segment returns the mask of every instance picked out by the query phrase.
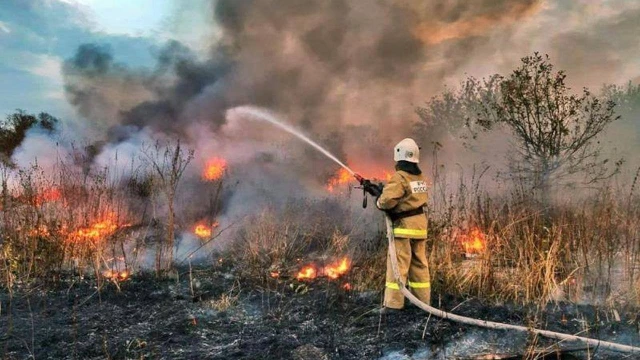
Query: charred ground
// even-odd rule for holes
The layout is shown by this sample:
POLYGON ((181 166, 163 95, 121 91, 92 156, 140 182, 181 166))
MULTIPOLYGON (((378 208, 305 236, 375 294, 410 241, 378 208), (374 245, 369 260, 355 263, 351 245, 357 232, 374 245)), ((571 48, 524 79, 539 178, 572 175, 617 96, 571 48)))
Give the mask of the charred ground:
MULTIPOLYGON (((6 294, 1 295, 3 309, 0 319, 0 327, 9 330, 2 339, 4 356, 9 359, 39 358, 44 359, 193 359, 200 358, 223 359, 291 358, 296 359, 415 359, 446 358, 473 359, 488 354, 527 355, 536 359, 533 349, 546 349, 555 356, 553 342, 523 334, 478 329, 435 318, 410 305, 401 313, 381 317, 377 312, 381 293, 346 290, 334 282, 322 279, 312 282, 300 282, 294 279, 271 279, 260 284, 245 283, 235 276, 231 268, 223 266, 201 266, 191 269, 184 267, 164 277, 141 273, 122 283, 106 283, 98 290, 95 279, 66 274, 56 284, 19 286, 11 298, 6 294)), ((549 305, 545 308, 489 305, 477 299, 440 296, 436 298, 437 306, 463 315, 502 322, 535 326, 562 332, 621 341, 637 332, 637 320, 634 313, 623 313, 618 322, 609 310, 563 303, 549 305)), ((591 349, 563 354, 561 358, 596 359, 620 358, 618 354, 591 349)), ((570 349, 574 344, 561 344, 561 348, 570 349)))

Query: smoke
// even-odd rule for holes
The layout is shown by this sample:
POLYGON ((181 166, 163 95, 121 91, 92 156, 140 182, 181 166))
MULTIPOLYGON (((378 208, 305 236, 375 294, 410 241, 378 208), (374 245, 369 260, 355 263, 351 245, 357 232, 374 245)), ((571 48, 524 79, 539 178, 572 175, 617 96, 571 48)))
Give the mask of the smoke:
POLYGON ((118 126, 150 127, 157 131, 182 133, 186 125, 193 122, 205 122, 215 129, 224 123, 223 111, 227 108, 247 103, 270 108, 286 114, 299 127, 323 140, 333 138, 332 150, 350 155, 358 146, 346 139, 357 135, 360 126, 384 126, 378 146, 391 144, 411 131, 414 105, 439 88, 444 77, 465 61, 462 56, 451 57, 461 38, 464 47, 474 46, 468 37, 479 38, 496 25, 508 25, 539 8, 539 1, 509 1, 470 5, 463 1, 417 6, 407 1, 379 2, 371 0, 355 2, 342 0, 326 1, 275 1, 219 0, 214 3, 214 23, 221 28, 221 38, 210 44, 207 56, 200 60, 189 48, 173 41, 158 52, 155 69, 134 70, 116 62, 108 47, 91 44, 81 46, 74 57, 67 61, 64 68, 67 94, 80 113, 92 121, 109 126, 114 141, 122 141, 123 132, 117 130, 118 126), (447 61, 446 69, 437 68, 429 69, 429 64, 447 61), (342 129, 356 126, 345 135, 342 129))
POLYGON ((36 163, 41 169, 47 173, 54 173, 57 160, 57 156, 60 149, 58 139, 48 131, 42 129, 34 128, 28 131, 25 138, 12 156, 14 163, 20 167, 27 168, 36 163))
MULTIPOLYGON (((205 123, 215 131, 224 123, 224 110, 237 105, 250 104, 271 108, 288 116, 289 120, 345 157, 358 158, 374 153, 411 134, 415 107, 442 90, 442 84, 455 84, 467 73, 480 76, 512 70, 519 58, 536 50, 550 53, 560 67, 576 73, 569 77, 578 86, 624 81, 637 76, 637 47, 633 45, 638 25, 635 19, 640 7, 621 0, 600 4, 586 1, 563 3, 535 0, 469 2, 460 0, 415 2, 406 0, 380 1, 317 0, 302 2, 292 0, 212 0, 208 4, 196 3, 202 14, 210 10, 210 30, 197 30, 198 34, 210 34, 197 49, 206 48, 201 54, 174 40, 154 51, 156 65, 148 68, 133 68, 117 61, 118 56, 106 44, 84 44, 64 64, 65 89, 67 97, 81 115, 97 127, 97 136, 113 142, 123 141, 138 129, 148 127, 155 131, 186 137, 185 130, 191 123, 205 123), (360 139, 370 126, 376 139, 375 144, 363 145, 360 139), (557 26, 559 19, 566 26, 557 26)), ((173 27, 180 38, 189 22, 184 16, 185 6, 177 6, 173 27)))
POLYGON ((79 47, 74 57, 65 62, 63 70, 66 81, 65 89, 70 102, 77 107, 79 113, 106 131, 103 135, 112 142, 123 141, 137 130, 148 128, 156 132, 183 134, 185 126, 194 120, 185 114, 186 106, 208 86, 216 82, 223 70, 224 65, 213 61, 197 62, 193 53, 186 47, 176 42, 170 42, 157 53, 157 63, 154 69, 132 69, 115 61, 109 47, 92 44, 86 44, 79 47))
MULTIPOLYGON (((209 30, 198 30, 197 46, 173 40, 152 51, 156 63, 144 68, 123 63, 108 44, 94 43, 83 44, 63 64, 66 97, 93 130, 81 135, 92 140, 100 150, 95 159, 96 166, 105 166, 116 153, 123 159, 136 160, 138 147, 156 137, 178 138, 197 152, 192 167, 185 175, 191 190, 197 193, 201 170, 208 157, 219 156, 229 161, 230 190, 223 195, 225 215, 239 215, 251 209, 248 203, 276 203, 293 194, 316 194, 338 167, 314 150, 269 125, 224 117, 227 109, 247 104, 268 108, 284 116, 286 122, 299 129, 364 175, 394 166, 390 150, 401 138, 417 136, 415 108, 443 90, 445 85, 456 85, 468 75, 485 76, 496 72, 505 74, 515 68, 521 57, 536 51, 549 53, 559 68, 568 69, 569 80, 577 86, 625 81, 638 75, 638 47, 634 46, 639 6, 620 1, 597 5, 589 1, 563 3, 540 0, 494 1, 326 0, 212 0, 205 6, 199 1, 203 13, 210 9, 209 30)), ((453 140, 442 133, 416 139, 423 148, 423 167, 431 166, 430 150, 436 141, 450 149, 438 163, 455 163, 464 160, 453 140)), ((174 20, 181 37, 189 26, 187 17, 177 14, 174 20)), ((504 149, 508 141, 496 138, 487 146, 492 149, 504 149)))
POLYGON ((65 90, 68 100, 76 109, 79 114, 90 121, 98 131, 103 132, 120 123, 120 112, 130 109, 149 98, 151 94, 144 86, 146 76, 144 72, 138 73, 129 69, 124 65, 115 62, 108 45, 84 44, 79 47, 75 55, 64 63, 63 72, 65 79, 65 90))
MULTIPOLYGON (((633 7, 621 9, 603 19, 589 22, 583 26, 559 33, 551 39, 551 45, 554 52, 563 56, 558 56, 558 67, 569 70, 571 75, 578 75, 580 80, 575 83, 579 86, 599 86, 606 82, 611 83, 623 83, 638 76, 638 63, 629 59, 638 59, 640 55, 640 50, 637 45, 637 34, 640 30, 640 24, 637 20, 640 15, 640 7, 636 3, 633 7)), ((608 9, 592 9, 591 12, 598 11, 604 11, 608 9)))
MULTIPOLYGON (((108 46, 93 44, 82 45, 64 66, 67 96, 80 114, 103 130, 101 138, 111 142, 123 142, 143 128, 183 138, 192 144, 201 144, 202 131, 194 134, 190 129, 205 126, 210 130, 205 132, 214 143, 246 141, 224 137, 225 110, 238 105, 251 104, 272 109, 287 116, 287 121, 323 144, 333 153, 350 163, 357 163, 356 170, 365 172, 393 165, 389 150, 398 140, 412 135, 416 120, 415 107, 440 89, 447 77, 469 61, 468 52, 488 42, 491 33, 497 28, 508 29, 520 19, 540 11, 541 1, 530 0, 470 3, 463 1, 431 2, 421 5, 402 0, 384 2, 374 1, 318 0, 302 2, 292 0, 212 0, 212 25, 220 33, 208 43, 206 53, 198 54, 174 40, 156 52, 156 65, 149 69, 133 69, 116 61, 108 46)), ((242 138, 251 139, 252 154, 265 154, 260 148, 268 148, 270 142, 286 143, 290 151, 284 162, 299 175, 322 183, 335 172, 335 166, 314 151, 262 126, 249 125, 242 130, 242 138)), ((233 146, 219 145, 225 150, 233 146)))

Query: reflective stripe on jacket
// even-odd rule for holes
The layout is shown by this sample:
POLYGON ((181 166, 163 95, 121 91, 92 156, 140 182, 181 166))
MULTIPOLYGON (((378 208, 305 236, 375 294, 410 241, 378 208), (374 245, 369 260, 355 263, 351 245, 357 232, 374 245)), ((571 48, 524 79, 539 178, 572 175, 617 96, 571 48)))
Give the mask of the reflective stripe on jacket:
MULTIPOLYGON (((387 210, 393 213, 398 213, 416 209, 425 206, 427 202, 427 188, 426 181, 422 175, 414 175, 399 169, 391 178, 388 183, 384 186, 383 191, 377 202, 377 206, 383 210, 387 210)), ((394 222, 394 236, 402 238, 423 239, 427 239, 427 222, 425 214, 420 214, 400 219, 394 222)))

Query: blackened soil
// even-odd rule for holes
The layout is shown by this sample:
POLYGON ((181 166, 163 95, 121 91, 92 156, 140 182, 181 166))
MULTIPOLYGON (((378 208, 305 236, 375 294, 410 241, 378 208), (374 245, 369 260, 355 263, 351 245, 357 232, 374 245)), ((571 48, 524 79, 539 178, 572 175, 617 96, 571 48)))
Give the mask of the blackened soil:
MULTIPOLYGON (((529 349, 552 349, 555 342, 527 335, 480 329, 437 319, 408 304, 404 311, 381 317, 376 310, 380 305, 381 293, 343 290, 344 281, 304 283, 283 279, 264 279, 258 283, 241 282, 222 269, 202 268, 191 271, 184 269, 170 279, 159 279, 151 274, 138 274, 118 287, 109 282, 97 291, 95 279, 82 279, 72 276, 54 286, 19 286, 10 297, 6 291, 0 294, 0 353, 7 359, 349 359, 470 359, 489 354, 512 354, 514 359, 529 349)), ((435 300, 435 305, 458 314, 495 321, 535 326, 551 330, 627 343, 640 343, 635 320, 628 314, 620 314, 623 321, 617 321, 611 312, 587 306, 556 304, 541 309, 512 306, 490 306, 474 299, 457 299, 445 296, 435 300)), ((565 359, 617 359, 623 356, 598 349, 563 354, 565 359)), ((562 348, 576 348, 580 344, 562 344, 562 348)))

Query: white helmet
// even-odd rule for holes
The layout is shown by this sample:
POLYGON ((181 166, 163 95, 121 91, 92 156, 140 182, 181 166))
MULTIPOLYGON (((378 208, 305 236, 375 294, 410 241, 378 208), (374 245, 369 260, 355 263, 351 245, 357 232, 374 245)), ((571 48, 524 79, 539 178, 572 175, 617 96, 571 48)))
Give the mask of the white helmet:
POLYGON ((396 145, 394 149, 394 161, 406 161, 414 163, 419 163, 419 147, 413 139, 409 138, 405 138, 396 145))

